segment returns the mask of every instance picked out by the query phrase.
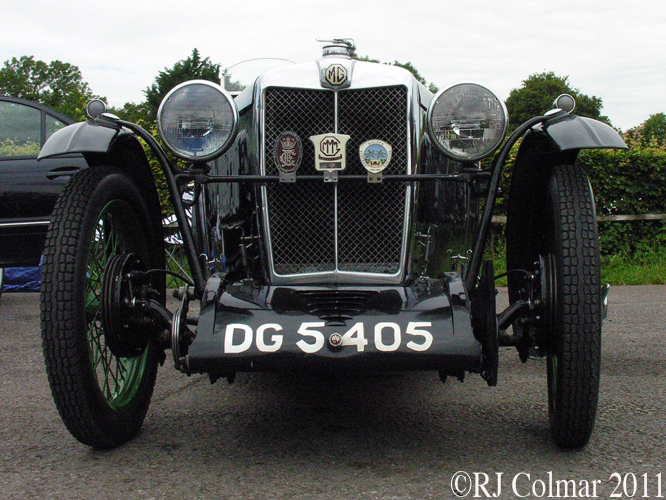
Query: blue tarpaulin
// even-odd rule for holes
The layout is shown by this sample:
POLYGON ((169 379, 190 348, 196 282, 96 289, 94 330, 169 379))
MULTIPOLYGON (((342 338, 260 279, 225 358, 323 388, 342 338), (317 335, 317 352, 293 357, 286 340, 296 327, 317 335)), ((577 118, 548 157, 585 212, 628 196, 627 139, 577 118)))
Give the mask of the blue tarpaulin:
POLYGON ((2 293, 19 292, 39 292, 41 279, 41 266, 37 267, 6 268, 2 285, 2 293))

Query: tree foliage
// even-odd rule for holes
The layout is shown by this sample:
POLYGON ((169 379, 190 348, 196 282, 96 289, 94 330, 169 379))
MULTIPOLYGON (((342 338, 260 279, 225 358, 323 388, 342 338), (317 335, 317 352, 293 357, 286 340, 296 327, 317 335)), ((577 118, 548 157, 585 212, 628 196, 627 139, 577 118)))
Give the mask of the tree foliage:
POLYGON ((35 157, 39 154, 40 148, 40 144, 36 142, 30 141, 22 142, 11 139, 5 139, 4 141, 0 141, 0 157, 8 158, 26 156, 31 157, 35 157))
POLYGON ((148 124, 154 122, 154 117, 151 116, 147 103, 145 101, 140 103, 129 102, 124 104, 121 108, 110 108, 110 112, 123 120, 129 121, 137 124, 143 127, 148 126, 148 124))
MULTIPOLYGON (((396 60, 392 63, 383 63, 403 68, 412 73, 417 80, 418 81, 425 86, 432 92, 435 93, 439 90, 437 86, 432 82, 428 83, 426 80, 414 66, 411 62, 403 63, 396 60)), ((354 59, 361 61, 367 62, 380 63, 380 61, 376 59, 373 59, 368 56, 358 56, 354 55, 354 59)))
POLYGON ((603 106, 602 99, 595 96, 591 97, 581 93, 578 89, 572 87, 568 80, 568 76, 561 77, 552 72, 544 72, 531 75, 524 81, 521 88, 511 90, 510 94, 505 103, 510 117, 509 127, 511 131, 529 119, 543 114, 552 108, 555 98, 561 94, 568 93, 576 99, 576 107, 574 113, 579 116, 587 117, 599 120, 610 125, 609 118, 600 114, 603 106))
MULTIPOLYGON (((194 48, 190 56, 175 63, 173 67, 164 69, 158 73, 153 84, 144 91, 146 98, 144 102, 138 103, 127 103, 121 108, 111 110, 122 119, 136 123, 149 132, 157 141, 161 142, 157 129, 156 117, 160 105, 165 95, 176 86, 184 82, 195 79, 211 81, 220 85, 220 70, 221 64, 213 64, 208 57, 202 58, 198 50, 194 48)), ((163 174, 157 160, 148 146, 144 145, 158 190, 163 215, 170 215, 173 211, 169 198, 169 194, 163 174)), ((167 152, 174 165, 184 169, 188 164, 184 161, 176 158, 167 152)))
POLYGON ((8 95, 26 99, 43 104, 65 115, 76 119, 81 117, 83 110, 90 99, 96 97, 83 79, 79 67, 56 60, 49 63, 34 59, 34 56, 23 56, 6 61, 0 71, 0 94, 8 95))
POLYGON ((156 119, 158 109, 161 102, 168 92, 177 85, 186 81, 196 79, 208 80, 218 84, 221 84, 220 75, 220 68, 221 64, 213 64, 208 57, 202 59, 198 49, 194 48, 190 56, 186 59, 178 61, 172 68, 166 68, 158 74, 154 83, 145 90, 146 100, 146 109, 152 119, 156 119))
POLYGON ((652 115, 642 124, 627 131, 625 135, 625 141, 629 147, 653 148, 666 149, 666 116, 663 112, 652 115))
POLYGON ((424 77, 422 77, 418 70, 413 66, 411 62, 403 63, 396 60, 391 64, 395 66, 400 67, 407 70, 411 72, 418 81, 425 86, 432 92, 435 93, 438 91, 438 87, 432 82, 428 83, 424 77))

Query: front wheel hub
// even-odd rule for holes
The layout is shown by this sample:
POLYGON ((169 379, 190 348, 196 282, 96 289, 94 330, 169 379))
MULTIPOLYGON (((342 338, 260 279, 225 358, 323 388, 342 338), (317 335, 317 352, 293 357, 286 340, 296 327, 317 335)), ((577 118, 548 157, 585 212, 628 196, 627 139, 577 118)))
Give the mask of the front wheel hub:
POLYGON ((151 329, 148 324, 150 320, 141 307, 142 302, 140 294, 145 292, 147 287, 133 278, 137 276, 145 276, 145 266, 138 254, 117 254, 109 260, 103 281, 101 298, 102 310, 102 325, 107 345, 113 354, 118 357, 131 358, 141 355, 149 342, 151 329))

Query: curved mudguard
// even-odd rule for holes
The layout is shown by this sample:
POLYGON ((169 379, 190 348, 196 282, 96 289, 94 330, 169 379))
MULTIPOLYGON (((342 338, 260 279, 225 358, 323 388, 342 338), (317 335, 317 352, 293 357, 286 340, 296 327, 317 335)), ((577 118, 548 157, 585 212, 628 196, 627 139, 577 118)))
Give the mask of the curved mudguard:
POLYGON ((620 135, 611 127, 596 120, 570 115, 564 115, 547 120, 531 128, 523 137, 513 166, 507 217, 507 235, 511 232, 509 228, 512 224, 520 231, 531 217, 531 213, 542 200, 535 199, 548 181, 550 169, 557 165, 573 165, 581 149, 628 149, 620 135))
POLYGON ((620 135, 614 129, 608 125, 593 119, 581 117, 574 115, 567 115, 550 121, 546 121, 533 127, 532 132, 545 136, 553 147, 560 151, 587 149, 601 149, 605 148, 616 149, 626 149, 627 147, 620 135))
POLYGON ((255 286, 245 283, 232 284, 202 308, 195 338, 183 360, 185 369, 190 373, 228 374, 243 371, 291 371, 299 369, 315 369, 339 371, 368 370, 439 370, 446 374, 458 374, 481 371, 481 345, 472 333, 469 304, 462 281, 456 274, 441 279, 424 279, 406 287, 377 287, 255 286), (338 334, 344 345, 338 346, 330 340, 338 334))
MULTIPOLYGON (((507 269, 532 269, 536 257, 542 232, 541 228, 544 196, 552 168, 558 165, 573 165, 581 149, 628 149, 618 133, 611 127, 598 121, 573 115, 565 115, 547 120, 533 127, 524 135, 513 166, 507 211, 507 223, 505 231, 507 250, 507 269)), ((521 276, 515 273, 510 273, 508 277, 510 302, 518 300, 523 280, 521 276)))
POLYGON ((111 150, 115 142, 122 138, 133 136, 132 132, 121 127, 113 127, 101 125, 95 121, 89 120, 89 121, 76 123, 61 129, 52 134, 46 142, 40 152, 38 159, 41 159, 71 153, 106 153, 111 150))
POLYGON ((141 144, 133 132, 126 128, 120 126, 106 125, 91 121, 75 123, 59 130, 52 134, 41 149, 38 159, 57 156, 72 153, 82 153, 91 168, 101 165, 113 165, 123 170, 137 185, 147 200, 153 225, 160 228, 162 224, 162 217, 159 198, 149 163, 141 144))

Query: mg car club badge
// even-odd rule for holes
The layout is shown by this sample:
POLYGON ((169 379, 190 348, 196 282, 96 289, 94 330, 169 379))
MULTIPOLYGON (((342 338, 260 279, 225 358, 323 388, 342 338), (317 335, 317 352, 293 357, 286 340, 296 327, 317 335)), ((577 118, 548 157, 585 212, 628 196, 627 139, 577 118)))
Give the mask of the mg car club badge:
POLYGON ((324 180, 327 182, 337 182, 337 172, 346 169, 346 144, 351 136, 340 134, 322 134, 310 137, 315 149, 315 166, 316 170, 324 172, 324 180))
POLYGON ((360 159, 362 164, 368 172, 368 182, 373 183, 378 183, 382 181, 382 173, 384 169, 388 167, 392 154, 392 147, 386 142, 377 139, 364 142, 359 148, 360 159))
POLYGON ((276 166, 280 173, 280 182, 295 182, 295 175, 301 163, 303 155, 303 148, 301 139, 296 133, 288 131, 282 133, 277 139, 274 148, 274 159, 276 166))

